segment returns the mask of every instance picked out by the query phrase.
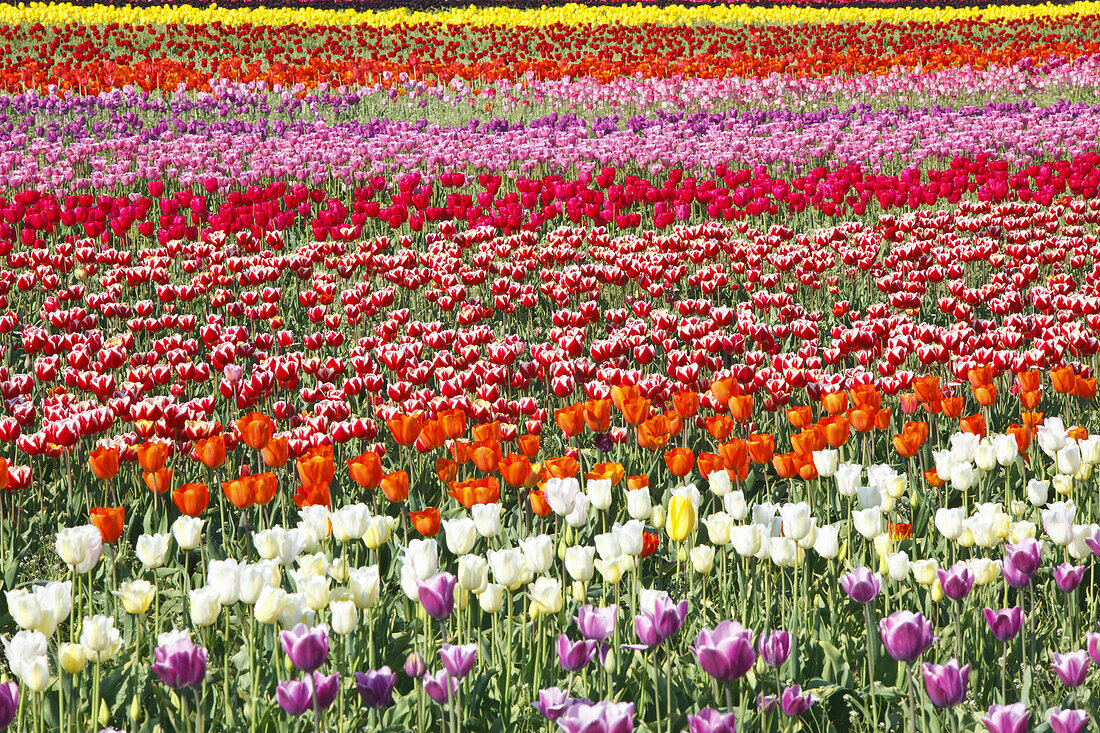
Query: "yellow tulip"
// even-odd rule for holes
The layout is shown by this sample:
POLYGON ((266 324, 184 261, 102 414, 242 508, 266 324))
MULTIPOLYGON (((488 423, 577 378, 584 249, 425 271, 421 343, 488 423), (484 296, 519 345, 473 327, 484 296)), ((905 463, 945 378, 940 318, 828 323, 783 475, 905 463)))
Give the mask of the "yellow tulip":
POLYGON ((681 495, 672 497, 669 503, 668 517, 666 523, 666 531, 670 539, 675 542, 683 542, 696 527, 697 517, 694 505, 689 496, 681 495))

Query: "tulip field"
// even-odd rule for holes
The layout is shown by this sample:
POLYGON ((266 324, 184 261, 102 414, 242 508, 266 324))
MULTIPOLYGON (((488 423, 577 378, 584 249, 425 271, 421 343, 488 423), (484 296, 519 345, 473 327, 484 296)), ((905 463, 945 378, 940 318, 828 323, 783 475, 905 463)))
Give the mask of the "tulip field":
POLYGON ((134 5, 0 4, 0 729, 21 733, 404 732, 759 733, 1097 733, 1100 729, 1100 360, 1100 4, 830 1, 576 4, 491 1, 475 8, 367 0, 199 7, 144 1, 134 5))

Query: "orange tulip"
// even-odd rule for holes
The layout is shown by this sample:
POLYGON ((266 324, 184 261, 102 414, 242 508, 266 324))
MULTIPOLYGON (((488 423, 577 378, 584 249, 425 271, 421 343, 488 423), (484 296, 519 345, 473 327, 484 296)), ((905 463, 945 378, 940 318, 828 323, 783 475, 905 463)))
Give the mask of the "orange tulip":
POLYGON ((209 500, 209 492, 205 483, 188 483, 179 487, 172 492, 172 500, 182 514, 193 517, 198 516, 207 508, 209 500))
POLYGON ((665 426, 665 419, 663 415, 659 415, 640 424, 637 427, 638 442, 640 446, 648 450, 661 450, 668 443, 670 435, 665 426))
POLYGON ((1062 367, 1051 370, 1051 379, 1052 385, 1055 391, 1060 394, 1071 394, 1075 392, 1076 388, 1076 376, 1071 366, 1066 365, 1062 367))
POLYGON ((729 402, 730 398, 734 396, 735 382, 731 376, 714 382, 710 385, 710 392, 719 405, 727 406, 729 402))
POLYGON ((982 413, 976 413, 972 415, 959 418, 960 428, 960 432, 968 433, 984 437, 985 433, 985 421, 982 413))
POLYGON ((1087 429, 1081 426, 1076 426, 1066 430, 1066 436, 1071 439, 1079 441, 1087 439, 1088 433, 1087 429))
POLYGON ((1090 400, 1096 398, 1097 384, 1097 378, 1085 378, 1078 375, 1075 385, 1075 395, 1083 399, 1090 400))
POLYGON ((117 475, 119 468, 119 452, 117 448, 113 446, 108 447, 104 446, 100 446, 93 450, 89 455, 89 460, 90 466, 93 472, 99 479, 108 480, 117 475))
POLYGON ((887 408, 883 408, 878 410, 875 416, 875 428, 879 430, 885 430, 890 427, 891 421, 891 411, 887 408))
POLYGON ((610 424, 610 412, 612 403, 610 399, 601 399, 599 400, 589 400, 584 403, 584 413, 583 415, 585 423, 592 432, 602 433, 608 431, 610 424))
POLYGON ((271 418, 261 413, 254 411, 237 420, 236 425, 243 441, 254 450, 261 450, 271 439, 275 431, 274 423, 271 418))
POLYGON ((425 537, 433 537, 439 532, 441 525, 440 513, 437 507, 428 507, 421 510, 409 513, 409 517, 414 527, 418 533, 425 537))
POLYGON ((901 523, 887 522, 887 527, 890 538, 894 540, 911 540, 913 537, 913 528, 911 523, 901 523))
POLYGON ((811 406, 795 406, 787 409, 786 414, 788 420, 793 427, 797 429, 803 429, 812 423, 813 419, 812 410, 811 406))
POLYGON ((753 409, 753 396, 751 395, 735 395, 730 397, 728 404, 730 413, 733 419, 739 422, 746 422, 751 418, 753 409))
POLYGON ((904 458, 910 457, 916 454, 921 447, 921 443, 918 435, 911 432, 904 432, 893 436, 893 444, 899 455, 904 458))
POLYGON ((285 465, 289 459, 289 438, 285 435, 278 435, 271 438, 261 451, 261 455, 262 459, 267 466, 271 468, 279 468, 285 465))
POLYGON ((611 397, 614 405, 620 412, 624 411, 623 405, 629 400, 640 397, 640 389, 635 385, 621 385, 611 387, 611 397))
POLYGON ((411 415, 396 415, 387 421, 387 425, 397 444, 403 446, 412 446, 419 435, 426 418, 422 412, 417 412, 411 415))
POLYGON ((649 417, 651 405, 650 400, 637 396, 625 401, 622 405, 621 410, 626 422, 631 425, 640 425, 649 417))
POLYGON ((649 485, 649 479, 648 475, 637 475, 635 476, 631 476, 627 478, 627 486, 628 490, 648 489, 649 485))
POLYGON ((444 432, 438 421, 428 420, 424 424, 415 442, 415 446, 418 452, 423 453, 428 453, 442 446, 446 439, 444 432))
POLYGON ((247 509, 251 507, 255 504, 255 498, 252 485, 253 480, 251 475, 236 479, 222 482, 221 486, 223 493, 230 502, 236 507, 240 509, 247 509))
POLYGON ((924 471, 925 481, 932 487, 939 487, 944 485, 945 481, 939 477, 937 471, 934 469, 924 471))
POLYGON ((996 386, 992 384, 987 384, 972 388, 975 398, 979 405, 988 407, 992 405, 996 402, 997 390, 996 386))
POLYGON ((682 477, 688 474, 692 469, 694 465, 694 455, 692 451, 686 448, 681 447, 677 447, 664 452, 664 461, 670 472, 677 477, 682 477))
POLYGON ((376 453, 368 451, 355 458, 345 460, 349 475, 352 480, 366 490, 372 490, 379 485, 382 475, 382 468, 380 458, 376 453))
POLYGON ((293 498, 294 504, 300 508, 305 508, 311 506, 330 506, 331 500, 328 484, 309 486, 303 485, 298 489, 293 498))
POLYGON ((681 390, 673 394, 672 401, 674 410, 684 419, 689 419, 693 417, 697 414, 700 404, 700 399, 699 394, 693 391, 685 390, 681 390))
POLYGON ((470 459, 478 469, 486 473, 496 472, 502 453, 502 449, 499 441, 485 440, 475 443, 471 443, 469 449, 469 455, 470 459))
POLYGON ((407 471, 402 470, 383 475, 380 484, 383 492, 387 499, 393 503, 400 503, 407 499, 409 492, 409 477, 407 471))
POLYGON ((569 437, 573 437, 580 434, 584 428, 584 413, 582 404, 576 404, 561 408, 555 411, 555 420, 558 426, 565 435, 569 437))
POLYGON ((837 415, 822 419, 818 424, 823 428, 825 439, 827 444, 834 448, 838 448, 846 443, 850 436, 851 428, 849 419, 842 415, 837 415))
POLYGON ((1021 423, 1026 426, 1033 428, 1037 427, 1043 423, 1043 412, 1027 411, 1021 411, 1021 423))
POLYGON ((668 433, 673 436, 679 435, 682 432, 683 420, 676 411, 670 411, 663 414, 665 422, 665 428, 668 433))
POLYGON ((1040 404, 1041 400, 1041 391, 1022 391, 1019 395, 1021 406, 1026 410, 1032 410, 1040 404))
POLYGON ((913 389, 920 401, 927 404, 928 403, 938 402, 942 396, 939 377, 933 376, 925 376, 915 378, 912 383, 913 389))
POLYGON ((768 433, 750 435, 747 440, 749 456, 753 463, 762 465, 772 460, 774 453, 775 445, 774 436, 768 433))
POLYGON ((726 469, 740 472, 741 468, 747 466, 749 461, 748 444, 743 440, 735 438, 718 446, 719 454, 722 457, 724 466, 726 469))
POLYGON ((1020 392, 1032 392, 1040 390, 1041 384, 1041 373, 1036 370, 1028 370, 1020 372, 1015 375, 1015 380, 1020 392))
MULTIPOLYGON (((459 464, 455 461, 444 457, 440 457, 435 462, 434 466, 437 477, 440 481, 446 484, 452 482, 457 477, 459 464)), ((381 469, 379 466, 379 481, 381 474, 381 469)))
POLYGON ((215 469, 221 466, 225 462, 226 450, 224 435, 216 435, 195 442, 194 450, 195 455, 202 464, 211 469, 215 469))
POLYGON ((722 414, 707 417, 704 424, 707 431, 716 441, 724 441, 730 434, 734 426, 733 420, 729 416, 722 414))
POLYGON ((500 497, 500 485, 496 478, 492 477, 476 478, 458 482, 451 482, 448 494, 467 509, 477 504, 482 503, 486 504, 498 502, 500 497))
POLYGON ((143 479, 148 488, 155 494, 164 494, 170 489, 172 481, 172 469, 162 468, 154 472, 143 472, 143 479))
POLYGON ((125 519, 125 506, 113 507, 95 507, 90 510, 90 522, 98 529, 105 544, 112 544, 118 540, 122 532, 125 519))
POLYGON ((528 494, 528 499, 531 507, 534 514, 541 517, 547 516, 551 513, 552 509, 545 498, 544 491, 537 489, 532 489, 528 494))
POLYGON ((709 478, 710 474, 717 470, 725 470, 724 459, 718 454, 705 452, 699 454, 696 461, 700 475, 705 479, 709 478))
POLYGON ((332 445, 313 448, 304 455, 297 459, 296 464, 299 477, 303 485, 310 486, 329 485, 334 477, 334 454, 332 445))
POLYGON ((816 425, 810 427, 790 436, 792 451, 798 454, 806 454, 821 450, 825 447, 825 437, 821 428, 816 425))
POLYGON ((472 429, 473 442, 482 442, 493 441, 500 442, 502 439, 501 427, 499 421, 492 421, 492 422, 476 425, 472 429))
POLYGON ((816 465, 813 461, 812 454, 808 454, 795 455, 794 458, 797 473, 803 480, 810 481, 818 477, 816 465))
POLYGON ((517 442, 521 452, 530 460, 533 460, 540 450, 541 438, 537 435, 525 435, 518 438, 517 442))
POLYGON ((842 391, 823 394, 821 397, 822 406, 829 415, 839 415, 847 410, 848 402, 848 394, 842 391))
POLYGON ((449 445, 450 456, 461 466, 469 461, 469 443, 459 439, 454 439, 449 445))
POLYGON ((848 418, 852 428, 861 433, 866 433, 870 431, 874 428, 877 411, 867 408, 856 408, 848 411, 848 418))
POLYGON ((660 537, 658 533, 645 531, 643 529, 643 545, 640 557, 644 558, 650 556, 658 549, 660 542, 660 537))
POLYGON ((941 401, 942 411, 945 417, 954 418, 960 417, 964 406, 962 397, 943 397, 941 401))
POLYGON ((155 473, 163 469, 170 452, 170 445, 157 441, 148 441, 143 444, 136 447, 136 452, 140 466, 146 471, 151 473, 155 473))
POLYGON ((857 408, 866 408, 875 411, 880 410, 882 399, 882 395, 877 388, 872 384, 861 384, 854 387, 850 390, 850 394, 853 405, 857 408))
POLYGON ((605 480, 610 480, 613 486, 618 485, 625 476, 625 469, 620 463, 608 462, 602 462, 594 465, 591 471, 586 474, 586 479, 605 480))
POLYGON ((529 459, 525 456, 513 453, 510 453, 499 460, 499 469, 502 479, 511 486, 516 487, 523 486, 531 474, 531 464, 529 459))
MULTIPOLYGON (((278 487, 278 480, 275 474, 271 472, 265 472, 252 475, 251 489, 253 493, 253 498, 256 505, 267 505, 274 497, 278 487)), ((324 485, 327 492, 327 484, 324 485)))
POLYGON ((1030 444, 1032 431, 1028 427, 1017 424, 1013 424, 1006 428, 1005 433, 1013 436, 1017 445, 1019 453, 1024 454, 1026 453, 1030 444))
POLYGON ((548 472, 550 476, 561 479, 575 477, 579 471, 580 467, 577 460, 568 456, 549 458, 543 461, 543 466, 548 472))
POLYGON ((463 410, 456 408, 451 410, 439 411, 437 418, 445 436, 449 439, 454 439, 462 436, 466 430, 466 415, 463 410))
POLYGON ((992 384, 993 374, 992 366, 987 365, 971 368, 968 373, 968 380, 973 390, 977 390, 978 388, 992 384))
POLYGON ((772 463, 776 471, 780 478, 787 479, 791 478, 797 473, 799 465, 796 454, 792 453, 785 453, 781 454, 775 454, 772 459, 772 463))

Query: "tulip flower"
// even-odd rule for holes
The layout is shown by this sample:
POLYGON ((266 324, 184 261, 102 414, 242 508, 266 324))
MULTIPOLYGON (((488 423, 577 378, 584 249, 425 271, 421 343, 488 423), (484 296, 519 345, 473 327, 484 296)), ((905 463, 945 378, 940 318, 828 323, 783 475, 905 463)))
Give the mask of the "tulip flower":
POLYGON ((753 647, 754 633, 734 621, 724 621, 712 630, 704 628, 696 638, 692 650, 701 668, 708 674, 719 682, 731 682, 743 676, 752 666, 757 656, 753 647))
POLYGON ((444 572, 435 575, 425 581, 418 581, 417 585, 419 601, 430 617, 437 619, 443 619, 451 614, 454 604, 454 588, 458 579, 449 573, 444 572))
POLYGON ((785 662, 791 652, 791 638, 789 633, 782 630, 775 630, 769 633, 761 634, 758 640, 757 648, 761 658, 767 666, 779 667, 785 662))
POLYGON ((458 689, 459 681, 451 677, 445 668, 434 675, 424 675, 423 680, 424 690, 432 700, 441 705, 447 704, 458 689))
POLYGON ((586 639, 594 641, 603 641, 613 636, 619 609, 617 605, 600 608, 590 605, 585 605, 579 609, 574 619, 579 631, 586 639))
POLYGON ((996 639, 1007 643, 1016 637, 1022 627, 1023 617, 1022 609, 1017 607, 995 611, 989 608, 983 609, 983 615, 991 632, 996 639))
POLYGON ((2 682, 0 685, 0 730, 6 729, 13 721, 19 708, 19 692, 18 685, 14 682, 2 682))
POLYGON ((881 591, 881 578, 879 574, 872 574, 867 567, 858 567, 840 577, 841 586, 851 599, 861 604, 870 603, 881 591))
POLYGON ((947 570, 939 569, 938 576, 941 587, 945 595, 953 600, 961 601, 970 593, 975 581, 974 575, 967 564, 960 561, 947 570))
POLYGON ((323 624, 311 629, 304 624, 299 624, 292 629, 281 632, 280 637, 282 649, 297 669, 304 672, 314 672, 326 661, 329 649, 328 630, 327 625, 323 624))
POLYGON ((209 492, 205 483, 187 483, 173 490, 172 495, 173 502, 182 514, 190 516, 198 516, 206 509, 209 501, 209 492))
POLYGON ((993 705, 988 708, 988 714, 981 719, 987 729, 988 733, 1026 733, 1028 720, 1030 715, 1023 703, 1015 703, 1010 705, 993 705))
POLYGON ((155 660, 150 668, 164 684, 175 690, 200 686, 206 676, 208 654, 206 649, 198 646, 185 637, 174 640, 165 645, 158 646, 154 651, 155 660))
POLYGON ((326 677, 317 671, 307 675, 301 680, 279 681, 276 691, 277 702, 288 714, 297 717, 311 710, 325 710, 335 701, 339 688, 339 675, 335 673, 326 677))
POLYGON ((111 508, 103 507, 96 507, 91 510, 90 515, 91 523, 99 530, 104 544, 112 544, 118 540, 123 530, 125 519, 125 507, 120 506, 111 508))
POLYGON ((914 661, 931 645, 933 638, 931 624, 920 614, 902 610, 895 612, 888 617, 880 621, 880 631, 885 649, 895 660, 908 663, 914 661))
POLYGON ((396 676, 387 665, 379 669, 355 673, 354 677, 356 689, 362 699, 364 706, 375 709, 383 709, 393 705, 393 692, 396 682, 396 676))
POLYGON ((1063 709, 1059 707, 1053 707, 1049 713, 1048 720, 1053 733, 1081 733, 1089 723, 1090 717, 1086 711, 1077 709, 1063 709))
POLYGON ((809 693, 803 693, 800 685, 794 685, 784 689, 780 699, 781 710, 789 717, 798 717, 807 712, 817 700, 815 696, 809 693))
POLYGON ((1064 563, 1054 568, 1054 577, 1056 585, 1062 592, 1069 593, 1075 590, 1082 581, 1085 569, 1085 566, 1074 566, 1069 563, 1064 563))
POLYGON ((557 687, 551 687, 539 691, 538 701, 531 704, 550 723, 557 721, 569 706, 576 701, 569 697, 567 692, 557 687))
POLYGON ((953 707, 961 703, 965 698, 970 665, 968 664, 960 668, 957 660, 952 659, 945 665, 938 665, 927 663, 922 665, 926 690, 929 698, 935 706, 942 708, 953 707))
POLYGON ((1064 686, 1071 688, 1079 687, 1084 683, 1089 664, 1089 653, 1085 650, 1079 650, 1065 654, 1054 653, 1051 668, 1064 686))
POLYGON ((95 475, 102 480, 108 480, 115 477, 119 469, 119 452, 117 448, 112 446, 100 446, 89 452, 89 463, 92 470, 95 475))
POLYGON ((688 733, 736 733, 736 721, 735 714, 731 712, 723 714, 712 708, 703 708, 699 713, 687 716, 688 722, 688 733))
POLYGON ((466 677, 472 668, 477 656, 477 644, 455 645, 444 643, 441 648, 439 653, 445 669, 452 678, 460 680, 466 677))
POLYGON ((558 719, 557 724, 563 733, 629 733, 633 730, 634 702, 624 702, 619 703, 604 701, 589 704, 583 701, 578 701, 568 707, 558 719))
POLYGON ((268 444, 275 432, 274 424, 270 417, 258 412, 251 412, 236 421, 235 425, 240 434, 242 441, 254 450, 260 451, 268 444))
POLYGON ((598 642, 587 640, 575 642, 570 641, 566 634, 561 634, 557 641, 556 648, 560 665, 566 672, 575 672, 585 667, 594 657, 598 649, 598 642))
POLYGON ((696 512, 695 505, 689 496, 684 495, 672 496, 669 504, 668 517, 666 521, 666 531, 673 542, 683 542, 696 527, 696 512))

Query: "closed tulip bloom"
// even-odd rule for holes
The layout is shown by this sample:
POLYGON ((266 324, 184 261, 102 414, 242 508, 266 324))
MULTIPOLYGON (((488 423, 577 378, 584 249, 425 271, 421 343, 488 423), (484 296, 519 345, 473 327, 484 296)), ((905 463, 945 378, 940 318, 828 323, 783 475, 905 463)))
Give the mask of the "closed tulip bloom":
POLYGON ((834 559, 839 553, 839 527, 835 524, 830 524, 818 528, 816 537, 813 546, 814 551, 823 558, 828 559, 834 559))
POLYGON ((292 629, 281 632, 280 637, 282 649, 297 669, 304 672, 312 672, 320 668, 327 658, 329 650, 328 627, 324 623, 312 629, 303 624, 299 624, 292 629))
POLYGON ((524 558, 522 551, 516 548, 509 548, 504 550, 496 551, 489 550, 486 555, 495 581, 507 588, 512 589, 518 588, 523 582, 524 558))
POLYGON ((688 715, 688 733, 736 733, 736 720, 735 713, 722 713, 712 708, 704 708, 694 715, 688 715))
POLYGON ((471 551, 477 538, 477 532, 474 520, 466 517, 462 517, 455 519, 441 521, 444 532, 444 535, 448 550, 457 555, 465 555, 471 551))
POLYGON ((633 729, 634 703, 602 701, 590 704, 585 701, 577 701, 566 709, 557 722, 559 729, 564 733, 630 733, 633 729))
POLYGON ((650 494, 647 487, 630 490, 626 492, 628 514, 632 519, 639 520, 645 520, 649 518, 653 508, 650 494))
POLYGON ((1090 718, 1086 711, 1078 709, 1063 709, 1055 706, 1049 713, 1048 721, 1053 733, 1081 733, 1089 723, 1090 718))
POLYGON ((556 648, 560 664, 563 670, 569 672, 574 672, 584 668, 594 657, 598 649, 598 643, 590 640, 585 640, 574 642, 569 639, 567 635, 563 633, 558 638, 556 648))
POLYGON ((1064 686, 1075 689, 1083 684, 1088 671, 1089 657, 1087 650, 1079 650, 1065 654, 1054 653, 1051 667, 1054 671, 1064 686))
POLYGON ((613 635, 619 610, 619 606, 611 606, 600 608, 590 605, 585 605, 580 608, 574 619, 580 633, 587 639, 595 641, 604 641, 613 635))
POLYGON ((693 568, 696 573, 703 574, 707 574, 713 569, 715 552, 714 548, 708 545, 700 545, 691 549, 689 556, 693 568))
POLYGON ((89 660, 101 662, 112 658, 121 647, 121 636, 115 625, 115 618, 101 615, 96 615, 89 617, 85 617, 82 623, 80 641, 87 651, 89 660))
POLYGON ((434 539, 415 539, 409 541, 408 545, 403 554, 404 564, 410 568, 415 578, 419 580, 426 580, 436 574, 439 568, 438 551, 438 545, 434 539))
POLYGON ((1037 571, 1041 564, 1042 542, 1038 541, 1033 538, 1026 538, 1022 541, 1014 545, 1006 545, 1005 554, 1012 557, 1014 566, 1017 570, 1031 576, 1037 571))
POLYGON ((879 627, 884 646, 891 657, 898 661, 905 662, 915 661, 933 642, 933 634, 931 625, 923 615, 905 611, 898 611, 880 621, 879 627))
POLYGON ((951 658, 946 665, 938 665, 926 663, 922 666, 926 691, 930 699, 935 706, 942 708, 953 707, 961 703, 965 699, 970 665, 968 664, 960 668, 957 660, 951 658))
POLYGON ((56 536, 55 548, 58 555, 75 574, 83 574, 91 571, 98 563, 103 551, 103 537, 99 530, 92 524, 64 529, 58 532, 56 536))
POLYGON ((1076 589, 1082 581, 1085 568, 1085 566, 1074 566, 1069 563, 1064 563, 1054 568, 1054 576, 1055 582, 1058 588, 1065 593, 1069 593, 1076 589))
POLYGON ((1026 733, 1028 721, 1030 715, 1024 704, 1019 702, 1009 705, 993 705, 989 707, 987 716, 981 719, 989 733, 1026 733))
POLYGON ((882 510, 879 506, 856 511, 852 513, 852 517, 853 525, 860 534, 867 539, 873 539, 883 534, 882 523, 882 510))
POLYGON ((486 538, 496 537, 500 532, 502 505, 498 503, 491 504, 477 504, 470 508, 475 528, 479 535, 486 538))
POLYGON ((782 518, 783 535, 796 542, 804 537, 809 533, 812 519, 809 505, 804 502, 785 504, 779 509, 779 513, 782 518))
POLYGON ((989 608, 983 609, 983 615, 990 630, 994 637, 1003 642, 1008 642, 1015 638, 1021 629, 1023 620, 1022 608, 1014 607, 995 611, 989 608))
POLYGON ((207 650, 194 644, 187 637, 177 639, 166 645, 159 646, 154 650, 155 660, 150 668, 167 687, 177 690, 201 685, 206 676, 207 662, 207 650))
POLYGON ((843 589, 850 598, 858 603, 865 604, 876 598, 881 591, 881 577, 878 573, 872 574, 867 567, 858 567, 840 577, 840 581, 843 589))
POLYGON ((561 583, 557 578, 543 576, 535 579, 529 586, 528 593, 533 607, 538 614, 549 615, 556 613, 561 609, 563 602, 561 583))
POLYGON ((424 690, 432 700, 441 705, 448 703, 453 695, 457 692, 458 686, 458 680, 451 678, 446 669, 442 669, 434 675, 424 675, 423 680, 424 690))
POLYGON ((72 675, 78 674, 85 669, 87 662, 87 651, 80 643, 62 643, 59 647, 58 653, 60 666, 66 672, 72 675))
POLYGON ((964 599, 970 592, 973 587, 975 580, 973 573, 965 562, 959 562, 946 570, 939 570, 938 575, 943 592, 947 597, 957 601, 964 599))
POLYGON ((518 540, 523 556, 523 561, 527 568, 534 574, 542 574, 548 572, 554 563, 554 545, 552 536, 543 534, 518 540))
POLYGON ((348 587, 352 594, 352 599, 358 609, 366 610, 374 607, 378 603, 380 591, 380 577, 377 565, 372 565, 367 567, 350 569, 348 576, 348 587))
POLYGON ((437 619, 445 618, 451 614, 454 606, 454 589, 457 579, 449 573, 440 573, 425 581, 418 581, 418 591, 419 601, 430 617, 437 619))
POLYGON ((240 565, 236 559, 231 558, 224 560, 210 560, 207 575, 207 586, 216 589, 220 605, 231 606, 239 600, 240 586, 240 565))
POLYGON ((810 693, 803 693, 800 685, 794 685, 784 689, 781 698, 780 704, 783 711, 788 717, 797 717, 807 712, 818 699, 810 693))
POLYGON ((205 524, 205 520, 199 518, 187 516, 181 516, 174 521, 172 527, 172 534, 176 541, 180 549, 191 550, 196 549, 200 546, 202 530, 205 524))
POLYGON ((115 593, 120 599, 126 612, 133 615, 145 613, 156 596, 156 586, 144 580, 139 580, 122 583, 120 587, 115 593))
POLYGON ((342 636, 345 636, 354 632, 358 625, 358 613, 355 603, 351 600, 341 600, 339 601, 332 601, 329 607, 331 615, 332 627, 333 632, 342 636))
POLYGON ((712 630, 704 628, 696 638, 692 649, 701 668, 708 674, 719 682, 729 682, 744 676, 755 662, 756 656, 753 645, 755 635, 752 631, 741 626, 738 622, 728 620, 722 622, 712 630))
POLYGON ((1073 541, 1073 524, 1076 514, 1076 506, 1071 502, 1053 502, 1045 509, 1041 510, 1043 529, 1054 544, 1065 547, 1073 541))
POLYGON ((0 638, 10 670, 16 676, 33 691, 40 692, 49 684, 49 677, 47 660, 48 642, 46 636, 37 631, 21 630, 10 638, 4 636, 0 638))
POLYGON ((366 707, 374 709, 383 709, 393 705, 393 692, 396 682, 396 675, 388 666, 384 666, 379 669, 355 673, 354 677, 356 689, 366 707))
POLYGON ((478 604, 482 611, 489 614, 494 614, 500 611, 503 605, 505 588, 499 584, 493 583, 489 583, 481 593, 477 594, 478 604))
POLYGON ((460 680, 467 676, 472 668, 477 656, 477 644, 453 645, 444 642, 439 653, 445 669, 451 677, 460 680))
POLYGON ((311 678, 308 677, 304 680, 290 680, 278 682, 276 693, 276 699, 281 708, 290 715, 296 717, 300 716, 313 708, 313 691, 311 678))
POLYGON ((135 546, 135 553, 145 569, 154 569, 162 566, 167 556, 169 545, 170 534, 158 534, 146 535, 142 534, 138 539, 135 546))
POLYGON ((472 593, 480 593, 488 583, 488 567, 485 559, 477 555, 464 555, 459 558, 458 565, 457 582, 459 587, 472 593))
POLYGON ((566 550, 564 562, 569 575, 576 581, 587 582, 594 576, 594 568, 595 548, 588 546, 573 546, 566 550))
POLYGON ((690 497, 686 495, 672 496, 669 505, 668 515, 666 523, 666 530, 670 539, 676 542, 683 542, 695 528, 697 516, 695 506, 690 497))
POLYGON ((791 650, 791 638, 788 632, 781 630, 775 630, 769 633, 761 633, 756 646, 761 659, 767 666, 780 667, 787 659, 791 650))
POLYGON ((574 701, 565 690, 555 687, 539 690, 539 700, 531 705, 548 721, 552 723, 556 721, 574 701))

